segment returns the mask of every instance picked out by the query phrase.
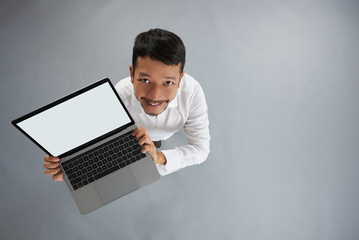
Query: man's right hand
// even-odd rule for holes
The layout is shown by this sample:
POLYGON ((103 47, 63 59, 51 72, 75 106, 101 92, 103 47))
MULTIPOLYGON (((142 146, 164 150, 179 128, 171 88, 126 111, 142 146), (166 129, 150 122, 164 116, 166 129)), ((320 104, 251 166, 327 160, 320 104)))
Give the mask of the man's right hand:
POLYGON ((53 175, 52 178, 55 181, 63 181, 63 174, 59 166, 59 158, 50 156, 45 156, 44 159, 43 167, 47 169, 43 172, 47 175, 53 175))

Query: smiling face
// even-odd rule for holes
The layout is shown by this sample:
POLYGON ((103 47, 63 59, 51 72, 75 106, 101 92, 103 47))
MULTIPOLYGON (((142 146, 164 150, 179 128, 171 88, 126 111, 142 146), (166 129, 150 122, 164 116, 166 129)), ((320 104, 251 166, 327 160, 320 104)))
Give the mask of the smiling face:
POLYGON ((150 115, 157 115, 163 112, 171 101, 175 98, 178 89, 180 85, 180 82, 185 72, 181 73, 180 64, 176 65, 167 65, 159 61, 153 60, 150 57, 147 56, 143 57, 137 57, 136 69, 133 69, 132 65, 130 66, 131 82, 133 83, 135 95, 145 112, 150 115))

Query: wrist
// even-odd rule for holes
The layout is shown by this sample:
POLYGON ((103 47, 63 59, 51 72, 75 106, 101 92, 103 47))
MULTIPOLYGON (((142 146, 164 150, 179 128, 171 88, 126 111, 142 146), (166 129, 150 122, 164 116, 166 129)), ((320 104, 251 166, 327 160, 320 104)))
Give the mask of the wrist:
POLYGON ((156 162, 157 164, 166 165, 167 161, 166 157, 165 156, 161 151, 157 151, 156 154, 157 152, 157 160, 156 162))

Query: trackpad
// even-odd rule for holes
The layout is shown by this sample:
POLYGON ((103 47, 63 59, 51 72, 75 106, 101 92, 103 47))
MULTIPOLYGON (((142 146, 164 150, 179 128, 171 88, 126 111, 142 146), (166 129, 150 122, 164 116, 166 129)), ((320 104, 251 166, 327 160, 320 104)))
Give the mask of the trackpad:
POLYGON ((94 184, 99 195, 104 204, 105 204, 114 200, 135 190, 138 189, 137 183, 129 167, 126 167, 122 169, 98 180, 94 184))

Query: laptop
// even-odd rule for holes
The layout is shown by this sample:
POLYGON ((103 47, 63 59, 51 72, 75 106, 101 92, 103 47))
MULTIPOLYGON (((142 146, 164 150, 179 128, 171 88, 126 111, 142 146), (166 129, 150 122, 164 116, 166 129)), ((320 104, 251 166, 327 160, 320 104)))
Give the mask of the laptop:
POLYGON ((79 210, 83 214, 89 213, 117 199, 156 181, 161 177, 150 155, 141 153, 141 147, 132 135, 133 130, 137 128, 133 119, 109 79, 105 78, 23 116, 12 121, 12 124, 49 155, 60 157, 60 167, 64 174, 64 180, 79 210))

